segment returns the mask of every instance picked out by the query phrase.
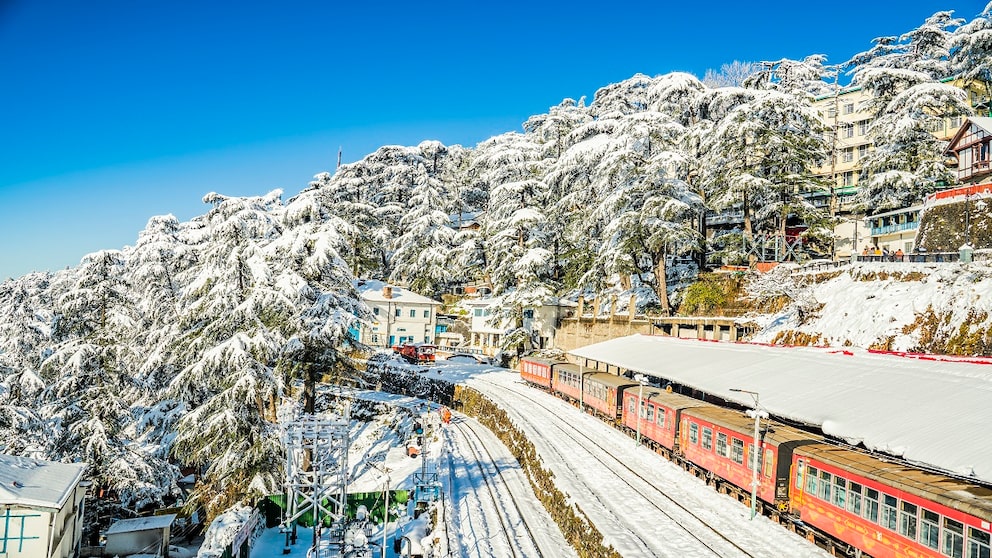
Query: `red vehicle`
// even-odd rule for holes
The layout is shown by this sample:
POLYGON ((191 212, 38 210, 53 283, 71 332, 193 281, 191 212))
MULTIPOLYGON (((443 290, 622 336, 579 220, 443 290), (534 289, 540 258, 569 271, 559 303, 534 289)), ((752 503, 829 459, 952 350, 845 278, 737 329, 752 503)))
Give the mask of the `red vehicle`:
POLYGON ((791 508, 804 522, 877 558, 916 557, 988 557, 992 551, 988 519, 992 514, 991 490, 959 480, 825 444, 813 444, 796 449, 793 459, 795 478, 792 487, 791 508))
POLYGON ((592 409, 595 413, 613 422, 617 421, 621 415, 624 389, 640 385, 625 377, 607 373, 596 372, 584 376, 582 405, 586 408, 592 409))
POLYGON ((436 346, 431 344, 421 343, 407 343, 400 345, 393 346, 393 351, 397 353, 410 363, 420 364, 427 363, 431 363, 435 362, 435 356, 436 346))
POLYGON ((552 366, 552 391, 565 399, 571 400, 576 403, 580 402, 582 395, 582 385, 583 377, 594 372, 590 370, 581 371, 579 366, 567 363, 554 363, 552 366))
POLYGON ((554 361, 532 357, 525 357, 520 360, 519 367, 521 378, 525 381, 534 385, 539 386, 546 390, 550 390, 552 381, 552 367, 557 364, 566 364, 559 361, 554 361))
MULTIPOLYGON (((737 493, 742 498, 749 500, 753 473, 752 468, 754 420, 741 412, 718 407, 706 406, 683 410, 679 433, 679 447, 685 460, 697 468, 709 473, 706 478, 719 482, 723 480, 740 489, 737 493)), ((776 510, 783 511, 788 509, 789 499, 790 471, 793 453, 797 447, 816 442, 809 434, 794 428, 777 425, 773 428, 767 428, 767 422, 759 441, 759 472, 758 499, 773 504, 776 510)))
POLYGON ((690 408, 706 406, 704 402, 653 387, 636 388, 638 389, 625 389, 624 396, 623 426, 631 433, 639 432, 646 445, 669 456, 678 450, 677 429, 683 411, 690 408), (640 402, 640 419, 637 411, 640 402))

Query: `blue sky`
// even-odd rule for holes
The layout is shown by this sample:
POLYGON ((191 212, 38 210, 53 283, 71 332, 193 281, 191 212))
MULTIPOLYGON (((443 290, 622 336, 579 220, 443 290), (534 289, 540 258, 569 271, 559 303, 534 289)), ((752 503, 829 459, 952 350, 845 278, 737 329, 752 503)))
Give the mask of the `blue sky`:
POLYGON ((345 162, 355 161, 384 144, 414 145, 427 138, 470 147, 495 134, 520 129, 523 121, 568 97, 591 99, 598 88, 640 72, 651 75, 684 70, 698 75, 734 60, 761 61, 823 53, 836 63, 870 47, 874 37, 911 31, 936 10, 954 10, 957 17, 974 18, 985 6, 985 0, 909 0, 898 3, 834 0, 830 2, 554 2, 505 0, 500 2, 304 2, 100 0, 92 1, 0 0, 0 279, 76 265, 85 253, 132 244, 150 216, 172 213, 184 221, 207 211, 201 197, 212 190, 227 195, 260 195, 278 187, 294 195, 319 171, 333 171, 339 146, 345 162))

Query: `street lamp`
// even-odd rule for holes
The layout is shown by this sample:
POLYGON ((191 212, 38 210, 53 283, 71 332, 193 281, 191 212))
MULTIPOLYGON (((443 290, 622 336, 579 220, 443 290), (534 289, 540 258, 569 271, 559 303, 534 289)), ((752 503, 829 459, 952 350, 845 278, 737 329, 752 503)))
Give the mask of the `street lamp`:
POLYGON ((385 467, 384 463, 380 466, 374 462, 370 462, 371 465, 383 473, 385 477, 384 494, 384 508, 382 542, 381 553, 381 557, 385 558, 386 552, 387 531, 389 507, 389 487, 391 482, 389 473, 391 472, 391 468, 385 467))
POLYGON ((642 374, 637 374, 633 377, 639 384, 637 413, 636 436, 636 440, 635 447, 640 446, 642 414, 644 409, 643 394, 643 389, 647 382, 647 378, 642 374))
POLYGON ((754 416, 754 435, 753 446, 754 450, 751 456, 752 471, 751 494, 751 519, 753 520, 757 513, 757 497, 759 461, 759 457, 762 453, 759 444, 759 435, 760 419, 763 413, 759 409, 759 392, 733 388, 729 391, 749 394, 753 399, 754 405, 754 409, 747 414, 754 416))

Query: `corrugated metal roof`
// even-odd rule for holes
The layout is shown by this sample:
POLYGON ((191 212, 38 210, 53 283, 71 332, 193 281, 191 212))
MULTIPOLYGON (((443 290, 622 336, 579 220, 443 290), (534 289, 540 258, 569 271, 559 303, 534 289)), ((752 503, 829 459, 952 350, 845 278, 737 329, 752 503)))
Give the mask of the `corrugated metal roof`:
POLYGON ((758 392, 760 405, 770 414, 820 427, 826 434, 952 473, 992 483, 992 444, 988 443, 989 420, 992 414, 992 359, 881 354, 847 347, 835 349, 772 346, 641 335, 632 335, 569 351, 572 355, 671 380, 747 406, 754 404, 749 394, 729 391, 733 388, 758 392))
POLYGON ((0 454, 0 504, 57 509, 61 508, 82 477, 87 465, 83 463, 68 464, 0 454))
POLYGON ((108 535, 120 533, 164 529, 172 525, 176 517, 175 513, 166 515, 152 516, 119 520, 113 524, 107 529, 106 534, 108 535))

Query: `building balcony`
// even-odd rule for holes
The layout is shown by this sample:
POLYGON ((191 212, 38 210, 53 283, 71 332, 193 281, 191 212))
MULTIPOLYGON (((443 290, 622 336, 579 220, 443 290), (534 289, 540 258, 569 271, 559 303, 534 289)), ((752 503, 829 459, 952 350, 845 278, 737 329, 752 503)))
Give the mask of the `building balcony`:
POLYGON ((871 236, 878 236, 896 233, 908 230, 918 229, 919 221, 911 221, 913 222, 900 223, 888 225, 881 227, 871 227, 871 236))

